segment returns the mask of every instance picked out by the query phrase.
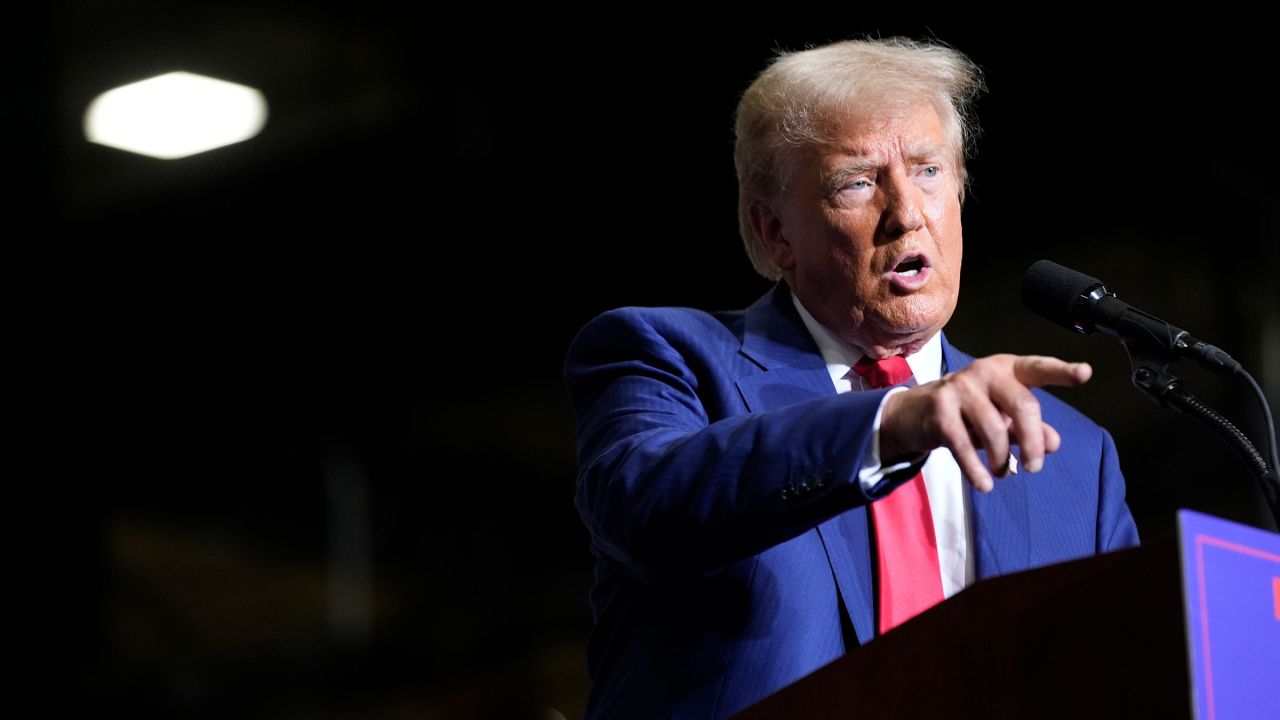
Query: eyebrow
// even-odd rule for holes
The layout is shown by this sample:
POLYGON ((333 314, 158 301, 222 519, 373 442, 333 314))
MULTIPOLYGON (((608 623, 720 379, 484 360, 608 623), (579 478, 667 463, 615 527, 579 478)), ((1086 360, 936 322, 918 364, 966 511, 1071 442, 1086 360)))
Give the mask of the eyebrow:
POLYGON ((822 183, 825 188, 830 189, 841 187, 853 178, 867 174, 880 164, 870 158, 858 157, 843 162, 832 168, 822 173, 822 183))
MULTIPOLYGON (((882 163, 878 158, 851 152, 849 157, 823 173, 822 177, 824 186, 831 187, 839 185, 851 178, 865 174, 879 167, 882 163)), ((908 162, 916 163, 936 158, 943 159, 947 156, 948 152, 945 146, 934 143, 924 143, 908 148, 905 156, 908 162)))

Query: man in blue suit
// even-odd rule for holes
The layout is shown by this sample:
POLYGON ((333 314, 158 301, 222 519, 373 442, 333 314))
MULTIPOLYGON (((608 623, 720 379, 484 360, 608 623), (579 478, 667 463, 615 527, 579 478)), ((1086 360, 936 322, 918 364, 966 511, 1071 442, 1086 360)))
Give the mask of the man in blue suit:
POLYGON ((844 42, 780 56, 753 83, 739 103, 735 155, 740 187, 740 229, 755 268, 778 285, 745 311, 709 313, 687 308, 623 308, 598 316, 581 331, 569 351, 565 377, 577 411, 580 467, 576 503, 592 539, 597 571, 591 597, 596 623, 588 653, 592 686, 587 715, 605 718, 724 718, 823 666, 976 580, 1128 546, 1137 542, 1112 441, 1105 431, 1038 387, 1085 383, 1091 368, 1047 357, 997 355, 975 360, 952 347, 941 333, 958 299, 969 104, 981 88, 977 70, 961 53, 938 45, 894 39, 844 42), (886 509, 903 502, 922 502, 894 518, 886 509), (886 381, 883 367, 905 373, 886 381))

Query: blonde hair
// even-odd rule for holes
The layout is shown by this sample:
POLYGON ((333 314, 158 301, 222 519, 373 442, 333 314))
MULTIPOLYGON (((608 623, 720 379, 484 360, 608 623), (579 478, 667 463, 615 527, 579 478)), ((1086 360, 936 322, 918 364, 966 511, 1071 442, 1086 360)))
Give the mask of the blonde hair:
POLYGON ((944 45, 901 38, 848 40, 792 53, 781 53, 758 75, 740 99, 736 114, 734 155, 739 187, 739 229, 753 266, 762 275, 774 281, 782 275, 750 224, 749 205, 755 199, 775 197, 787 189, 787 153, 833 141, 827 134, 833 122, 869 106, 900 106, 926 99, 936 105, 954 153, 962 189, 967 181, 965 162, 978 131, 971 109, 973 100, 985 89, 979 68, 962 53, 944 45))

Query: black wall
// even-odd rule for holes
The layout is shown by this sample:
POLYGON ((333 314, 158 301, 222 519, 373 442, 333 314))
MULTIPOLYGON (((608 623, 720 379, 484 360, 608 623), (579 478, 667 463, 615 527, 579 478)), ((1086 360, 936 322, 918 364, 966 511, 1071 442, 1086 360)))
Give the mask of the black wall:
MULTIPOLYGON (((731 126, 736 96, 775 51, 869 33, 939 37, 971 55, 986 71, 990 92, 977 107, 984 129, 966 211, 966 260, 960 309, 947 332, 968 351, 1054 354, 1095 363, 1094 382, 1063 394, 1114 432, 1129 481, 1131 508, 1148 540, 1169 536, 1178 506, 1274 528, 1245 469, 1218 440, 1137 395, 1122 348, 1107 338, 1074 336, 1028 314, 1016 299, 1022 270, 1043 256, 1102 278, 1125 299, 1228 349, 1275 392, 1280 380, 1275 124, 1269 108, 1278 62, 1242 18, 1166 17, 1121 27, 1094 17, 867 18, 845 10, 813 16, 696 20, 671 11, 408 11, 377 3, 224 3, 214 9, 122 0, 54 5, 17 24, 26 30, 9 51, 14 93, 0 111, 10 141, 4 181, 9 450, 10 629, 22 648, 22 715, 68 707, 124 709, 143 716, 468 717, 577 717, 582 711, 590 570, 586 535, 573 512, 573 420, 559 380, 564 350, 577 328, 599 311, 627 303, 743 307, 768 288, 745 261, 736 232, 731 126), (159 162, 83 142, 78 126, 86 103, 105 88, 176 68, 204 72, 262 88, 273 113, 260 138, 181 161, 159 162)), ((1258 437, 1256 406, 1241 383, 1180 367, 1188 387, 1258 437)))

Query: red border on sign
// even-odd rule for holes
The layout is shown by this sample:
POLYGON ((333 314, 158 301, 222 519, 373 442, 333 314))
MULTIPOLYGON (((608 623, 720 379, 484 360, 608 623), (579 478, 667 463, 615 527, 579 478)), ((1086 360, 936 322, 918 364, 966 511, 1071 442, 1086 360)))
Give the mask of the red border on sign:
POLYGON ((1205 544, 1279 563, 1280 556, 1254 548, 1201 534, 1195 536, 1197 571, 1197 580, 1199 587, 1201 634, 1205 663, 1208 720, 1215 720, 1215 705, 1214 701, 1209 629, 1203 548, 1205 544))

